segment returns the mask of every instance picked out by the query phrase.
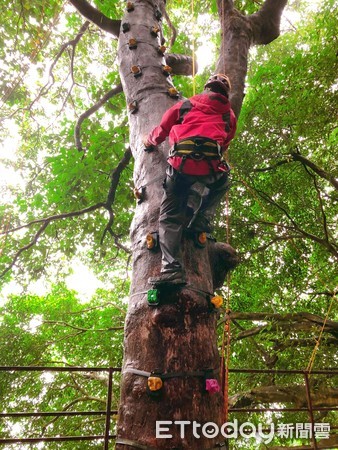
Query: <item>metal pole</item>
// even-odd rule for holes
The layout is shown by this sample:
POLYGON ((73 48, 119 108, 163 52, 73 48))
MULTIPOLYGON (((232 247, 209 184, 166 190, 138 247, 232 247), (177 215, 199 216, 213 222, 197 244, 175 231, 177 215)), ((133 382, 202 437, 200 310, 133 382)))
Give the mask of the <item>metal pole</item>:
POLYGON ((110 428, 111 414, 112 394, 112 387, 113 369, 109 367, 108 380, 108 384, 107 403, 106 412, 105 431, 104 450, 108 450, 109 448, 109 438, 110 428))
POLYGON ((313 445, 314 450, 318 450, 317 444, 314 432, 314 418, 312 404, 310 389, 308 374, 308 372, 304 370, 304 375, 306 391, 307 400, 308 406, 309 416, 311 424, 311 437, 313 445))

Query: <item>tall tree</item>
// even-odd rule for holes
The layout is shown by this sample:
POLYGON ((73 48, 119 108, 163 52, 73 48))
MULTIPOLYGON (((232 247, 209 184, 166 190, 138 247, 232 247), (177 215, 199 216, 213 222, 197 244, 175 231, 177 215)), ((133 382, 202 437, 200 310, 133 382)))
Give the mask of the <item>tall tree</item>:
MULTIPOLYGON (((195 420, 200 423, 210 421, 221 425, 224 417, 222 397, 221 393, 206 398, 204 377, 188 374, 201 373, 206 369, 211 369, 211 378, 219 379, 219 357, 217 348, 216 315, 210 313, 209 294, 222 285, 227 271, 235 265, 236 256, 231 247, 211 242, 202 250, 196 250, 193 243, 186 239, 182 242, 189 286, 176 292, 162 292, 161 307, 150 309, 145 300, 145 290, 150 289, 146 279, 159 273, 160 255, 150 254, 144 244, 146 235, 157 229, 160 202, 162 193, 160 180, 165 172, 167 145, 162 146, 158 153, 148 155, 143 151, 142 138, 160 119, 166 110, 180 98, 170 79, 163 72, 165 62, 159 47, 164 44, 161 29, 161 19, 165 13, 166 2, 139 1, 128 5, 120 27, 116 21, 109 21, 85 2, 71 1, 85 17, 111 31, 120 40, 118 53, 121 80, 129 109, 130 145, 135 160, 134 173, 134 182, 137 187, 147 185, 146 197, 137 208, 131 230, 131 238, 133 258, 133 279, 125 331, 125 351, 119 419, 117 448, 139 445, 168 448, 168 441, 155 439, 154 428, 157 420, 174 417, 178 420, 195 420), (132 370, 147 372, 159 371, 165 375, 180 374, 166 379, 162 399, 149 407, 146 379, 132 370), (130 39, 137 39, 137 48, 131 48, 130 39)), ((221 20, 222 42, 217 70, 229 74, 233 80, 231 99, 238 116, 241 107, 249 47, 254 44, 267 44, 278 36, 281 15, 287 0, 275 2, 266 1, 257 14, 246 17, 236 10, 232 2, 219 2, 218 7, 221 20)), ((170 447, 193 448, 200 446, 207 448, 219 444, 219 437, 213 440, 206 437, 197 439, 191 428, 183 440, 177 428, 170 443, 170 447)))
MULTIPOLYGON (((234 158, 241 166, 243 179, 235 179, 240 198, 244 188, 254 194, 242 204, 236 202, 234 206, 234 241, 242 248, 246 259, 233 286, 238 293, 240 280, 251 279, 242 288, 240 297, 235 293, 235 307, 240 310, 266 306, 272 292, 272 308, 278 298, 281 311, 287 295, 287 308, 293 303, 292 295, 320 296, 322 300, 317 312, 324 315, 326 299, 334 298, 333 288, 321 293, 319 278, 310 278, 315 271, 305 264, 297 264, 299 272, 290 269, 298 258, 299 245, 291 246, 295 241, 302 240, 301 253, 308 255, 306 243, 314 244, 313 263, 326 251, 332 257, 336 256, 331 214, 327 210, 328 196, 335 202, 334 196, 325 184, 318 184, 318 176, 323 183, 335 184, 335 177, 313 160, 310 153, 305 157, 293 143, 305 130, 294 132, 293 123, 302 124, 296 114, 290 123, 290 106, 295 99, 288 90, 290 102, 284 109, 271 111, 267 97, 277 75, 281 77, 283 64, 271 66, 255 73, 257 82, 247 97, 254 97, 255 89, 264 96, 253 98, 251 110, 247 111, 249 125, 239 143, 235 145, 234 158), (284 206, 275 190, 283 186, 286 194, 304 167, 305 176, 294 196, 284 206), (291 264, 282 264, 275 260, 274 245, 289 241, 291 245, 285 249, 284 259, 291 264), (279 171, 274 178, 266 176, 279 167, 290 168, 290 161, 301 163, 283 177, 279 171), (275 167, 274 138, 283 145, 280 159, 275 167), (271 271, 278 276, 283 272, 278 288, 273 291, 271 271), (262 157, 253 158, 253 136, 255 136, 254 147, 262 157), (313 212, 313 194, 318 200, 318 208, 313 212), (309 207, 304 211, 301 204, 305 198, 309 207), (288 294, 284 293, 283 284, 290 284, 288 294), (259 210, 262 204, 269 208, 268 213, 259 210), (264 120, 267 108, 269 112, 269 123, 264 120), (266 255, 270 255, 269 264, 263 263, 266 255), (297 284, 303 287, 298 291, 292 288, 297 284), (255 251, 260 256, 256 259, 252 258, 255 251), (261 109, 257 120, 256 114, 259 105, 261 109), (310 189, 307 176, 313 181, 310 189), (260 134, 255 130, 258 121, 260 134), (270 281, 261 283, 262 277, 270 281), (257 166, 257 160, 265 165, 257 166), (301 284, 305 277, 308 283, 301 284)), ((156 275, 159 268, 159 254, 148 252, 144 244, 146 232, 156 230, 162 183, 156 178, 164 173, 166 146, 157 154, 145 155, 141 143, 142 135, 158 122, 163 112, 177 100, 168 96, 167 89, 172 83, 162 74, 161 67, 164 62, 157 52, 161 37, 152 36, 149 31, 160 19, 153 2, 137 2, 122 20, 122 25, 128 23, 131 31, 120 32, 121 20, 109 19, 123 16, 118 5, 103 4, 99 11, 83 1, 72 2, 85 17, 118 38, 121 78, 128 105, 138 101, 138 111, 130 115, 130 146, 135 160, 134 183, 138 187, 148 183, 145 201, 137 206, 132 229, 133 283, 126 332, 126 350, 125 367, 134 367, 148 371, 159 369, 164 372, 185 372, 219 366, 215 332, 216 318, 209 311, 204 293, 187 290, 162 301, 166 304, 153 311, 147 306, 144 292, 148 276, 156 275), (140 65, 144 74, 137 78, 130 72, 133 65, 140 65), (129 49, 129 37, 137 37, 137 49, 129 49)), ((38 274, 44 270, 40 257, 50 259, 49 243, 54 248, 60 234, 80 231, 78 238, 90 245, 89 233, 96 237, 93 253, 97 255, 101 221, 94 212, 105 208, 109 214, 109 222, 104 235, 111 235, 121 250, 128 250, 120 231, 127 227, 130 214, 128 204, 124 201, 119 215, 113 216, 113 202, 126 193, 120 179, 127 180, 124 170, 130 159, 130 151, 125 152, 125 128, 112 128, 108 137, 94 121, 86 130, 82 125, 103 104, 115 109, 120 101, 121 88, 116 77, 107 75, 104 84, 116 86, 104 97, 95 92, 97 104, 80 116, 75 130, 78 150, 86 152, 85 158, 73 151, 68 136, 71 126, 68 122, 60 134, 46 135, 44 145, 49 147, 65 140, 58 156, 48 155, 46 171, 37 164, 30 185, 32 193, 38 182, 56 174, 49 182, 49 189, 40 191, 30 206, 41 209, 45 201, 52 212, 57 204, 58 213, 30 224, 37 232, 31 236, 25 234, 23 244, 15 242, 14 260, 5 254, 5 277, 9 277, 9 269, 19 261, 28 262, 28 252, 38 274), (117 166, 111 176, 111 187, 107 201, 102 201, 106 187, 98 182, 92 187, 92 168, 100 176, 105 176, 111 165, 117 166), (82 229, 74 219, 68 229, 55 226, 56 220, 77 217, 88 214, 90 219, 82 229), (70 198, 76 212, 68 213, 66 206, 70 198), (110 154, 110 142, 114 139, 113 158, 110 154), (42 232, 48 237, 44 243, 41 239, 42 232), (97 157, 101 165, 94 165, 97 157)), ((207 402, 200 377, 166 379, 163 402, 153 403, 146 426, 142 422, 149 399, 145 392, 146 380, 128 372, 123 381, 120 436, 151 445, 155 417, 164 417, 175 408, 175 401, 180 407, 180 417, 199 421, 208 420, 220 423, 222 416, 221 396, 216 395, 207 402), (194 394, 196 399, 192 411, 190 399, 194 394)), ((232 101, 238 115, 241 107, 248 52, 251 43, 266 43, 278 34, 278 21, 285 2, 265 2, 259 12, 246 16, 234 9, 231 1, 217 4, 223 36, 218 68, 232 75, 234 87, 232 101)), ((197 250, 191 241, 185 240, 184 247, 189 283, 210 292, 223 283, 226 268, 217 272, 231 250, 222 244, 209 242, 207 248, 197 250)), ((51 87, 57 86, 54 102, 60 96, 70 100, 73 88, 80 89, 83 75, 73 66, 75 51, 86 51, 81 39, 97 41, 93 29, 73 15, 72 20, 78 25, 79 33, 62 46, 57 61, 69 50, 72 78, 69 89, 61 82, 54 86, 54 64, 50 71, 50 83, 42 86, 37 98, 42 98, 51 87)), ((22 86, 20 90, 5 90, 10 104, 31 114, 36 113, 36 101, 21 100, 29 93, 22 86)), ((191 62, 169 54, 166 58, 176 73, 191 73, 191 62)), ((39 17, 38 9, 35 5, 29 15, 24 7, 21 16, 26 27, 31 26, 32 17, 39 17)), ((24 121, 29 138, 38 138, 45 123, 30 131, 24 121)), ((71 241, 60 241, 64 252, 69 255, 75 252, 71 241)), ((58 17, 58 5, 53 3, 45 18, 58 17)), ((25 214, 28 208, 23 196, 17 202, 20 214, 25 214)), ((328 70, 325 90, 329 93, 332 76, 328 70)), ((34 36, 34 45, 39 46, 39 32, 45 31, 42 26, 34 36)), ((188 436, 184 445, 193 447, 194 436, 188 436)), ((35 148, 30 145, 25 156, 34 157, 35 148)), ((165 3, 158 2, 158 10, 165 15, 165 3)), ((273 98, 284 99, 284 93, 276 92, 273 98)), ((24 52, 23 39, 15 43, 24 52)), ((286 77, 277 84, 283 90, 286 77)), ((4 218, 5 229, 9 220, 9 213, 4 218)), ((268 354, 261 358, 269 364, 268 354)), ((37 61, 32 50, 31 61, 37 61)), ((216 443, 208 439, 207 446, 216 443)), ((290 42, 289 51, 296 45, 290 42)), ((331 121, 322 121, 330 127, 331 121)), ((24 159, 18 165, 28 164, 24 159)), ((320 161, 327 167, 325 158, 320 161)))

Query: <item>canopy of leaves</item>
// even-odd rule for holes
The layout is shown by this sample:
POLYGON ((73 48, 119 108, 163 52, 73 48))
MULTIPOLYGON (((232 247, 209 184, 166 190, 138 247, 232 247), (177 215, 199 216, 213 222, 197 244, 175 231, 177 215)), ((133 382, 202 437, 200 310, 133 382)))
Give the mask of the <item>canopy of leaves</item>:
MULTIPOLYGON (((121 364, 122 330, 111 330, 123 326, 124 305, 119 297, 127 293, 128 284, 113 282, 111 291, 99 290, 90 302, 84 305, 63 284, 75 260, 80 259, 93 268, 98 278, 105 281, 115 274, 122 279, 129 261, 128 236, 135 203, 132 193, 132 162, 122 171, 115 195, 110 233, 105 230, 112 213, 105 208, 113 172, 118 166, 128 146, 128 130, 123 93, 114 95, 92 114, 82 115, 119 84, 115 39, 83 20, 68 3, 35 0, 30 2, 11 2, 7 5, 0 28, 1 73, 1 169, 5 182, 1 184, 0 217, 2 231, 0 270, 4 287, 10 282, 22 287, 23 294, 9 298, 3 307, 0 328, 2 365, 38 365, 61 364, 115 367, 121 364), (41 277, 56 284, 46 296, 31 295, 29 285, 41 277), (50 220, 41 234, 37 234, 44 221, 25 226, 29 222, 56 216, 63 218, 50 220), (74 131, 81 118, 81 152, 76 146, 74 131)), ((293 25, 286 22, 284 34, 272 44, 253 51, 237 136, 231 145, 232 187, 229 200, 230 242, 240 253, 242 262, 231 277, 231 284, 222 290, 230 296, 230 310, 249 314, 232 323, 231 367, 294 369, 306 369, 323 322, 316 324, 297 319, 280 322, 275 315, 255 323, 253 313, 280 314, 308 312, 323 319, 337 320, 337 190, 337 87, 336 28, 337 4, 332 0, 324 0, 317 11, 307 9, 307 2, 292 2, 289 10, 303 18, 293 25)), ((45 379, 42 375, 2 374, 0 389, 6 409, 27 410, 35 408, 60 410, 73 402, 76 407, 104 409, 105 384, 101 380, 62 374, 45 379), (81 392, 97 398, 77 402, 81 392)), ((193 12, 191 1, 172 1, 168 2, 168 13, 178 32, 172 52, 190 54, 208 44, 208 59, 196 77, 196 90, 200 91, 208 72, 215 65, 219 40, 216 2, 196 2, 193 12)), ((257 386, 302 384, 302 379, 277 379, 266 376, 231 375, 230 395, 249 391, 257 386)), ((335 367, 337 335, 332 328, 327 328, 316 355, 315 368, 335 367)), ((40 419, 24 425, 27 435, 39 433, 66 434, 82 427, 80 422, 57 421, 50 424, 40 419)), ((120 19, 123 8, 122 2, 100 1, 96 6, 109 17, 120 19)), ((226 240, 226 204, 219 211, 215 235, 220 240, 226 240)), ((175 77, 174 83, 187 97, 194 92, 191 78, 175 77)), ((244 13, 254 13, 257 2, 239 1, 235 5, 244 13)), ((308 422, 302 414, 283 416, 283 422, 308 422)), ((315 380, 316 388, 332 388, 333 379, 315 380)), ((86 429, 95 434, 102 422, 86 422, 86 429)), ((8 435, 13 422, 1 424, 3 435, 8 435)), ((165 24, 165 35, 170 40, 171 28, 165 24)), ((274 445, 288 441, 276 438, 274 445)), ((250 448, 250 443, 241 443, 241 448, 250 448)), ((115 399, 118 381, 114 379, 115 399)))

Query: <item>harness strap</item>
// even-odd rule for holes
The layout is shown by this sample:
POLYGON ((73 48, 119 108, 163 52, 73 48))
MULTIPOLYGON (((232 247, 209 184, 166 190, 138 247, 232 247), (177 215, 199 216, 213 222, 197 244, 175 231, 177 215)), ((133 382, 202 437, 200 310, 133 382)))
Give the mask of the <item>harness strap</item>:
POLYGON ((178 171, 178 172, 182 174, 185 163, 188 158, 197 161, 206 160, 208 163, 210 171, 214 173, 214 169, 211 163, 211 160, 220 160, 221 158, 220 146, 217 142, 206 138, 196 136, 189 139, 182 140, 174 144, 174 147, 170 150, 169 157, 178 156, 182 158, 178 171))
POLYGON ((217 369, 207 369, 198 371, 184 372, 162 373, 156 371, 152 372, 149 372, 133 368, 127 368, 121 373, 130 373, 148 378, 153 375, 157 376, 163 380, 173 378, 196 377, 206 377, 207 375, 216 374, 219 372, 219 368, 217 369))
MULTIPOLYGON (((191 285, 184 285, 186 286, 182 286, 182 290, 190 290, 199 293, 203 295, 207 295, 211 296, 215 295, 211 292, 205 291, 201 289, 196 288, 191 285)), ((129 298, 131 298, 137 295, 143 295, 148 293, 148 290, 146 290, 142 291, 136 292, 130 295, 129 298)))
POLYGON ((189 101, 191 100, 185 100, 182 104, 179 111, 179 123, 181 124, 183 121, 185 116, 192 108, 192 103, 189 101))
MULTIPOLYGON (((119 438, 115 440, 116 444, 126 445, 143 450, 156 450, 156 448, 147 446, 144 445, 132 440, 120 438, 119 438)), ((222 443, 216 444, 216 446, 211 448, 210 450, 216 450, 227 446, 225 442, 222 443)))
POLYGON ((120 438, 115 440, 116 444, 120 444, 124 445, 129 446, 143 450, 157 450, 153 447, 149 447, 141 444, 135 441, 127 439, 120 438))

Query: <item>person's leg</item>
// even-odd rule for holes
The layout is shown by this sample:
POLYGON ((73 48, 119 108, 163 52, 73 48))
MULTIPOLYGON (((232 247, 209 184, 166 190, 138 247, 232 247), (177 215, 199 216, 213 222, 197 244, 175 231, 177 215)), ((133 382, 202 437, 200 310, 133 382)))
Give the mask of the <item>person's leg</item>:
POLYGON ((209 190, 207 194, 204 198, 194 220, 191 222, 190 228, 195 231, 200 231, 211 232, 213 228, 212 223, 217 207, 227 191, 228 191, 230 185, 229 178, 227 174, 220 173, 216 175, 216 178, 211 176, 205 177, 201 177, 201 182, 203 181, 209 190))
POLYGON ((190 186, 193 184, 193 180, 188 177, 178 173, 173 168, 169 167, 164 185, 164 192, 160 209, 159 228, 159 240, 162 253, 162 264, 161 273, 168 273, 179 272, 183 273, 183 268, 181 248, 181 241, 190 186))

